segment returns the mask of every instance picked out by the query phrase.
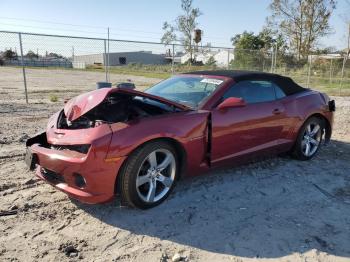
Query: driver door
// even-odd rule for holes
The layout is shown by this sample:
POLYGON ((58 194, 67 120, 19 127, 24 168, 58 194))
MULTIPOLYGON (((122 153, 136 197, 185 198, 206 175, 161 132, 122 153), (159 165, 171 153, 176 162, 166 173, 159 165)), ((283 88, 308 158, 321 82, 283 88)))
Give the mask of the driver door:
POLYGON ((283 117, 284 108, 276 99, 275 91, 273 85, 265 81, 242 81, 233 85, 226 93, 222 99, 230 97, 239 97, 245 99, 246 105, 241 107, 234 107, 223 110, 216 108, 212 110, 212 149, 211 160, 213 165, 226 161, 231 161, 234 159, 248 158, 258 156, 264 151, 273 151, 276 141, 280 138, 283 127, 283 121, 280 121, 283 117))

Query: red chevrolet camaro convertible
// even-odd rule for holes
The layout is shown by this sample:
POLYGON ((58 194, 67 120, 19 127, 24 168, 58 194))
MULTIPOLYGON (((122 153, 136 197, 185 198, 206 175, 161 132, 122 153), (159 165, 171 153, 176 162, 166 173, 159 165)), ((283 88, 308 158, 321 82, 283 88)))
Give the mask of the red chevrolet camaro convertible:
POLYGON ((202 174, 206 171, 217 166, 239 164, 265 156, 288 152, 299 160, 310 160, 318 151, 323 141, 328 142, 331 136, 335 103, 325 94, 309 89, 302 88, 289 78, 274 74, 244 71, 199 71, 175 76, 161 82, 142 92, 126 88, 103 88, 80 95, 68 101, 62 110, 53 115, 49 120, 46 131, 27 140, 27 148, 26 161, 31 170, 36 170, 36 175, 70 196, 86 203, 98 203, 111 200, 115 194, 120 194, 123 203, 140 208, 149 208, 159 204, 168 197, 178 179, 182 177, 202 174))

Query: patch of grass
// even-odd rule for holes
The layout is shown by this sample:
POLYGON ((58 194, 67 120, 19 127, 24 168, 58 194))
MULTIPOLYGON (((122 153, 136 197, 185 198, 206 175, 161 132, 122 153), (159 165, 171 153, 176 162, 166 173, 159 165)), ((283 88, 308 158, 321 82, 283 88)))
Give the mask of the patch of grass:
MULTIPOLYGON (((201 66, 180 64, 174 65, 174 69, 172 69, 171 64, 159 65, 144 65, 137 63, 133 63, 123 66, 111 66, 108 71, 112 74, 116 74, 136 76, 141 76, 151 78, 156 78, 165 79, 171 76, 171 75, 186 72, 204 70, 212 70, 217 68, 215 66, 205 65, 201 66)), ((94 65, 90 65, 85 70, 89 71, 93 71, 104 72, 104 67, 94 65)))
POLYGON ((57 93, 74 93, 79 92, 79 90, 73 89, 40 89, 36 90, 34 90, 27 92, 30 94, 38 94, 43 93, 45 94, 54 93, 52 92, 57 93))
POLYGON ((49 100, 52 102, 57 102, 58 101, 58 97, 56 95, 52 94, 49 96, 49 100))
POLYGON ((171 73, 161 72, 151 72, 143 71, 125 70, 118 70, 112 69, 111 68, 110 73, 115 74, 129 75, 136 76, 140 76, 150 78, 154 78, 165 79, 171 76, 172 75, 171 73))

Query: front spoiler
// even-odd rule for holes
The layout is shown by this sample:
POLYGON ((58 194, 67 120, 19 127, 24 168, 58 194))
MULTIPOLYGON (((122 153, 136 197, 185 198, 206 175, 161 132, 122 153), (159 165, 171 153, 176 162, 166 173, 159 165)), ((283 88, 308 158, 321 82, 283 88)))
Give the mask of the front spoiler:
POLYGON ((46 145, 48 144, 47 139, 46 132, 41 132, 43 133, 40 133, 36 135, 31 138, 29 138, 26 142, 26 147, 29 147, 34 144, 46 145))
POLYGON ((46 134, 46 132, 42 132, 30 138, 26 141, 26 149, 25 162, 29 168, 29 170, 33 171, 38 163, 38 158, 37 154, 33 153, 30 147, 35 144, 43 145, 45 146, 48 144, 46 134))

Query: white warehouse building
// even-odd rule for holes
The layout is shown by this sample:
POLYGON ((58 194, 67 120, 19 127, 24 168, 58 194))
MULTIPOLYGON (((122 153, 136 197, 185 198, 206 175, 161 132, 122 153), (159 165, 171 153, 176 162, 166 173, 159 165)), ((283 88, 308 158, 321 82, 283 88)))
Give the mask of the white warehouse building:
MULTIPOLYGON (((210 58, 211 57, 213 57, 216 62, 216 65, 220 67, 226 67, 233 59, 234 61, 234 54, 232 50, 228 51, 229 50, 219 50, 217 51, 199 52, 194 53, 193 56, 197 62, 201 62, 204 64, 206 64, 210 58)), ((181 64, 183 64, 187 62, 190 58, 190 55, 191 54, 187 53, 182 56, 181 57, 181 64)))
MULTIPOLYGON (((112 66, 126 65, 131 63, 150 64, 166 64, 167 62, 164 55, 158 54, 154 54, 149 51, 138 51, 134 52, 119 52, 109 53, 109 65, 112 66)), ((96 54, 84 55, 74 56, 73 62, 73 66, 75 65, 80 67, 88 65, 98 64, 105 65, 106 61, 105 55, 102 53, 100 54, 96 54)))

